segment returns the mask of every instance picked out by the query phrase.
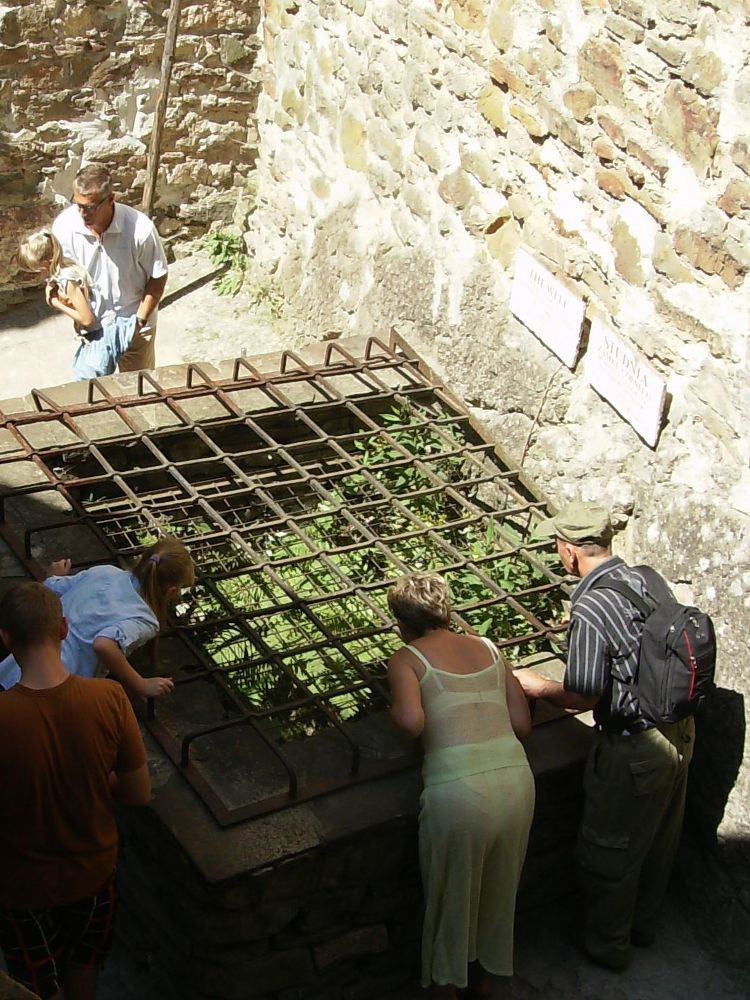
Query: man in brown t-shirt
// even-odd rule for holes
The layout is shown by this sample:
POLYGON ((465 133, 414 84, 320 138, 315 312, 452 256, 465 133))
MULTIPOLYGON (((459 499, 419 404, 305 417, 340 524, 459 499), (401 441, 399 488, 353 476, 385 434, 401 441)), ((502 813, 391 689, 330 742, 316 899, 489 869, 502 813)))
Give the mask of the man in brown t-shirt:
POLYGON ((113 803, 140 804, 149 801, 151 790, 144 747, 133 711, 124 690, 114 681, 82 678, 69 673, 60 661, 60 643, 68 631, 58 596, 39 583, 21 583, 12 588, 0 602, 0 637, 16 658, 22 672, 21 682, 0 695, 0 940, 10 974, 45 1000, 94 1000, 98 970, 109 945, 114 914, 114 876, 117 854, 117 832, 113 803))

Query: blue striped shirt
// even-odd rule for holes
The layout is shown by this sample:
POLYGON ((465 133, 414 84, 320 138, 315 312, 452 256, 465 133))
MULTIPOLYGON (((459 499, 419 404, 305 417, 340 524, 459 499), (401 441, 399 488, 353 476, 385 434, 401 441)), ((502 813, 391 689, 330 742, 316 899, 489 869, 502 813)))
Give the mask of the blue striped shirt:
POLYGON ((572 594, 571 616, 568 634, 568 659, 563 683, 566 690, 586 696, 598 696, 602 698, 593 711, 598 723, 615 728, 641 728, 647 725, 641 714, 638 701, 627 685, 633 682, 637 674, 643 619, 641 612, 623 596, 613 591, 604 589, 591 590, 591 584, 606 576, 623 581, 640 595, 647 594, 643 578, 616 555, 586 574, 572 594), (611 696, 606 698, 610 685, 611 677, 611 696))

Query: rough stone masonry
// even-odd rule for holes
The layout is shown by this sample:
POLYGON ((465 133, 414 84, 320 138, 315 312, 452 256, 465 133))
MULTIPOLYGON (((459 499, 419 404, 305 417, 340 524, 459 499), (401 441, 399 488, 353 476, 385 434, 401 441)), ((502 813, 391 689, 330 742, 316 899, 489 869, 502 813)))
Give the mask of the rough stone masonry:
POLYGON ((750 2, 739 0, 350 0, 264 0, 261 98, 259 102, 258 204, 247 239, 259 265, 276 274, 300 332, 310 336, 404 330, 465 401, 553 501, 604 496, 629 516, 619 551, 629 558, 651 562, 674 582, 682 599, 696 601, 716 618, 720 640, 719 695, 703 721, 690 813, 707 846, 715 842, 717 826, 724 859, 740 858, 730 879, 716 874, 702 905, 719 947, 736 959, 748 945, 746 933, 726 934, 724 916, 750 918, 750 882, 741 855, 750 830, 750 767, 741 765, 750 692, 750 440, 746 431, 750 402, 747 373, 750 247, 750 2), (598 314, 667 381, 667 419, 655 448, 649 448, 585 380, 581 361, 571 372, 508 313, 516 251, 523 244, 585 302, 588 319, 598 314))
MULTIPOLYGON (((0 7, 0 253, 5 264, 0 281, 0 307, 17 298, 25 280, 11 262, 21 234, 50 221, 71 195, 73 176, 84 162, 104 162, 113 172, 121 200, 138 207, 142 195, 163 50, 168 0, 71 0, 25 0, 0 7)), ((253 71, 258 47, 258 0, 217 0, 209 4, 185 0, 181 7, 180 26, 163 137, 155 214, 162 236, 196 234, 213 222, 230 221, 249 197, 248 180, 254 162, 256 140, 254 122, 258 83, 253 71)))
MULTIPOLYGON (((718 836, 723 859, 739 859, 728 879, 715 869, 710 893, 700 897, 707 927, 730 958, 749 957, 750 875, 742 861, 750 830, 750 767, 742 765, 750 684, 750 455, 747 362, 750 248, 750 0, 218 0, 184 4, 156 207, 164 233, 232 218, 257 154, 257 206, 247 238, 258 268, 280 281, 295 331, 306 338, 402 328, 551 499, 607 497, 628 516, 620 550, 627 557, 650 561, 716 618, 720 641, 719 696, 703 721, 690 816, 707 849, 718 836), (599 315, 666 380, 670 400, 657 447, 648 447, 584 378, 585 357, 570 371, 510 314, 508 306, 517 249, 523 245, 585 301, 588 318, 599 315)), ((83 158, 104 160, 117 171, 126 201, 140 198, 162 46, 166 1, 26 2, 0 6, 0 247, 7 262, 18 231, 49 219, 83 158)), ((18 287, 12 269, 5 269, 0 295, 18 287)))

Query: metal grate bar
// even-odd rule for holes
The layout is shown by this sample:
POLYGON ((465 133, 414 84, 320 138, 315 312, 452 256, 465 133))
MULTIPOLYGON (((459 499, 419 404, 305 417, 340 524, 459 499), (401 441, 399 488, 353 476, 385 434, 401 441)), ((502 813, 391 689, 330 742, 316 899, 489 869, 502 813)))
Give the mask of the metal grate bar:
POLYGON ((456 623, 464 629, 493 633, 498 646, 511 658, 548 647, 562 627, 554 623, 564 594, 547 545, 530 534, 544 507, 517 469, 503 461, 496 446, 481 439, 463 407, 397 343, 371 338, 355 351, 337 340, 327 345, 320 364, 285 350, 273 372, 244 357, 232 362, 230 377, 215 376, 200 364, 189 364, 179 385, 165 385, 149 372, 138 373, 135 395, 115 397, 107 380, 89 382, 85 400, 66 403, 43 391, 32 393, 33 411, 0 415, 1 534, 33 575, 41 576, 36 557, 65 544, 78 568, 112 560, 123 564, 152 539, 166 532, 181 536, 195 556, 198 571, 195 593, 176 608, 170 628, 160 641, 161 668, 174 673, 175 694, 149 706, 147 725, 221 824, 229 824, 414 765, 413 751, 394 733, 382 709, 388 704, 384 662, 398 643, 385 601, 386 588, 403 572, 431 567, 444 573, 454 589, 456 623))

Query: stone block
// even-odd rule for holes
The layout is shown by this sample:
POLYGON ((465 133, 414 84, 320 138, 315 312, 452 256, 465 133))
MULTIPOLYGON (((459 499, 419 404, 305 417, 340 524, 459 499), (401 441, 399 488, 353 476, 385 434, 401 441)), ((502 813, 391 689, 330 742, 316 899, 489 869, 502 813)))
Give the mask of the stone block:
POLYGON ((562 58, 560 54, 546 38, 542 37, 534 48, 519 53, 519 63, 526 71, 530 75, 543 84, 548 84, 552 75, 560 69, 562 58))
POLYGON ((564 26, 558 18, 548 17, 544 23, 544 33, 554 47, 560 52, 566 51, 564 26))
POLYGON ((490 255, 505 267, 510 268, 515 258, 516 251, 523 241, 523 232, 516 218, 510 218, 497 220, 485 230, 485 239, 490 255))
POLYGON ((525 194, 521 193, 513 193, 508 196, 508 206, 513 216, 518 219, 524 220, 530 216, 534 210, 535 206, 534 200, 525 194))
POLYGON ((17 12, 14 8, 6 6, 0 6, 0 43, 5 46, 14 46, 18 44, 20 40, 20 36, 17 12))
POLYGON ((563 101, 565 105, 577 121, 582 122, 590 120, 591 114, 597 102, 597 97, 595 89, 587 84, 577 84, 567 89, 563 96, 563 101))
POLYGON ((611 162, 616 158, 617 152, 612 143, 606 138, 599 136, 592 142, 592 150, 599 160, 603 162, 611 162))
POLYGON ((511 100, 509 107, 510 115, 519 122, 528 134, 534 138, 543 138, 549 134, 549 129, 546 124, 535 112, 532 108, 518 101, 511 100))
POLYGON ((701 177, 705 175, 712 160, 718 143, 718 131, 719 111, 718 107, 703 99, 680 81, 674 81, 667 86, 660 112, 655 121, 656 132, 672 144, 687 160, 701 177))
POLYGON ((641 286, 645 284, 647 270, 644 266, 643 256, 638 241, 624 220, 618 218, 613 227, 612 241, 615 254, 615 269, 630 285, 641 286))
POLYGON ((704 234, 687 227, 679 227, 674 235, 674 246, 677 253, 685 257, 697 269, 709 275, 718 274, 729 288, 737 288, 744 280, 748 267, 733 256, 725 238, 720 234, 704 234))
POLYGON ((596 171, 595 177, 597 186, 606 193, 619 200, 623 199, 630 189, 631 185, 630 181, 625 172, 621 169, 614 170, 610 169, 601 169, 596 171))
POLYGON ((643 0, 612 0, 611 6, 613 10, 621 16, 638 24, 645 28, 653 28, 655 24, 652 14, 653 10, 653 5, 643 0))
POLYGON ((718 90, 724 78, 723 65, 721 58, 713 51, 702 51, 694 54, 688 61, 681 71, 681 76, 684 81, 705 96, 711 96, 718 90))
POLYGON ((382 924, 358 928, 325 942, 312 950, 316 967, 322 971, 346 959, 352 959, 385 951, 388 946, 388 935, 386 927, 382 924))
POLYGON ((683 62, 685 58, 685 46, 677 42, 666 40, 655 34, 650 34, 646 39, 646 46, 648 50, 654 54, 671 68, 679 67, 683 62))
POLYGON ((654 267, 657 272, 664 275, 675 282, 692 282, 693 274, 681 261, 674 249, 671 238, 665 233, 658 233, 655 239, 652 261, 654 267))
POLYGON ((486 6, 485 0, 450 0, 451 6, 456 23, 460 27, 469 31, 478 32, 482 31, 486 24, 485 10, 486 6))
POLYGON ((507 131, 508 125, 508 102, 507 97, 497 85, 490 83, 483 88, 477 99, 477 108, 482 115, 494 128, 503 133, 507 131))
POLYGON ((503 91, 510 92, 526 100, 532 101, 538 92, 538 88, 511 67, 507 61, 498 55, 490 59, 489 66, 490 76, 503 91))
POLYGON ((729 215, 733 216, 750 209, 750 182, 737 178, 730 180, 724 192, 718 203, 719 208, 720 208, 729 215))
POLYGON ((367 167, 367 132, 363 123, 358 118, 346 112, 341 119, 339 138, 344 162, 352 169, 361 172, 365 172, 367 167))
POLYGON ((220 54, 221 62, 227 66, 241 68, 250 68, 254 62, 255 56, 255 51, 244 44, 240 39, 231 35, 223 34, 220 40, 220 54))
POLYGON ((626 71, 621 51, 618 44, 594 36, 584 44, 578 54, 578 65, 581 78, 593 86, 598 95, 618 106, 624 105, 624 82, 626 71))
POLYGON ((664 180, 668 171, 668 163, 658 144, 648 137, 637 139, 629 136, 626 143, 626 151, 633 156, 644 166, 658 177, 660 181, 664 180))
POLYGON ((489 36, 494 45, 502 52, 510 48, 513 38, 515 14, 513 10, 514 0, 491 0, 488 21, 489 36))
POLYGON ((605 21, 605 25, 609 33, 616 37, 634 44, 639 44, 643 41, 645 34, 644 26, 616 14, 610 14, 605 21))
POLYGON ((600 111, 597 115, 597 121, 600 126, 608 136, 619 148, 624 149, 626 145, 626 136, 624 126, 621 122, 608 111, 606 112, 600 111))
POLYGON ((750 136, 742 136, 733 143, 730 150, 730 155, 734 164, 746 173, 750 175, 750 136))
POLYGON ((456 170, 444 176, 438 186, 438 193, 443 200, 459 209, 464 209, 474 200, 475 192, 475 183, 469 174, 462 170, 456 170))
MULTIPOLYGON (((620 307, 612 282, 596 267, 592 263, 588 263, 583 266, 580 280, 594 298, 590 303, 589 307, 598 305, 611 315, 617 315, 620 307)), ((591 320, 591 308, 587 312, 587 316, 591 320)))
POLYGON ((543 116, 548 128, 549 133, 558 137, 564 145, 578 153, 583 153, 585 147, 581 132, 576 123, 553 102, 543 99, 538 102, 538 108, 543 116))
POLYGON ((494 167, 492 160, 483 149, 461 149, 460 158, 462 168, 476 178, 479 183, 487 187, 492 187, 498 184, 498 175, 494 167))
POLYGON ((14 67, 27 61, 29 57, 29 45, 25 42, 11 45, 5 44, 0 45, 0 66, 9 66, 14 67))

